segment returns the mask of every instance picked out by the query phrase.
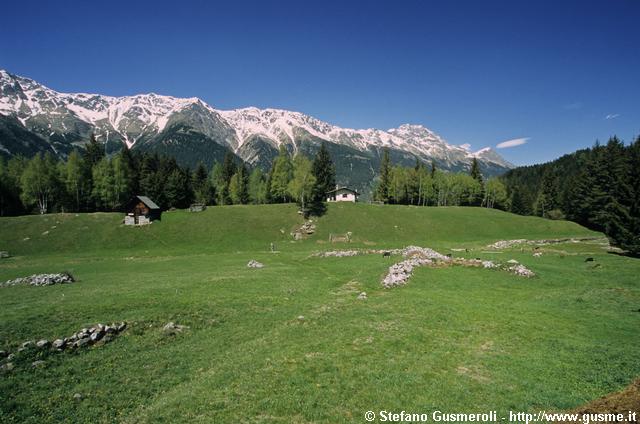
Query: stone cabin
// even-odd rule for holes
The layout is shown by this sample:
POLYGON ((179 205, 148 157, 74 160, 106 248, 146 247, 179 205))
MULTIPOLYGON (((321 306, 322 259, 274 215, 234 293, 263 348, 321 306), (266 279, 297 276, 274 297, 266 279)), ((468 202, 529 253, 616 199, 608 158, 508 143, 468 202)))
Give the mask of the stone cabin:
POLYGON ((159 206, 149 198, 146 196, 138 195, 132 197, 126 205, 126 215, 124 221, 125 225, 141 225, 150 224, 152 221, 161 219, 161 210, 159 206))
POLYGON ((347 187, 336 187, 336 189, 332 190, 327 193, 327 202, 351 202, 356 203, 358 198, 359 193, 356 191, 347 187))

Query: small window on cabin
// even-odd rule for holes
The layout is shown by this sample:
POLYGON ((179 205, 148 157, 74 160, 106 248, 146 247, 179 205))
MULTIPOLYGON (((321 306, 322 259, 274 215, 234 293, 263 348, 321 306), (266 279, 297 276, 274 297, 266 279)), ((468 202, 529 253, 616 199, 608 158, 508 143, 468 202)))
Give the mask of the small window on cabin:
POLYGON ((345 194, 342 194, 342 198, 348 198, 348 194, 347 193, 343 193, 345 194))

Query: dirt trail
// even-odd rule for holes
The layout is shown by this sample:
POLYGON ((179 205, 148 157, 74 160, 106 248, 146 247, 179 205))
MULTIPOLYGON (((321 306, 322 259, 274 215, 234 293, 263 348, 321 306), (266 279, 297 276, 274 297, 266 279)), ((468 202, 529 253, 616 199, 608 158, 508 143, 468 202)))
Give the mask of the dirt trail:
MULTIPOLYGON (((636 421, 631 422, 640 422, 640 378, 638 378, 623 390, 609 394, 603 397, 590 402, 571 411, 573 413, 584 414, 607 413, 621 413, 626 415, 630 412, 636 412, 636 421)), ((596 423, 601 421, 592 421, 596 423)))

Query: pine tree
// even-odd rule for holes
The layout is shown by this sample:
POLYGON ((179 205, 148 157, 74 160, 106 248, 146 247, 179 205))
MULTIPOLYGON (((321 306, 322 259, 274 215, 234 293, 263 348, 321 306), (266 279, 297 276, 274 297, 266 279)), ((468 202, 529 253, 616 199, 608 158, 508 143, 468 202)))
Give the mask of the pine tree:
POLYGON ((229 192, 231 200, 234 204, 246 204, 249 202, 248 185, 248 180, 246 166, 245 168, 244 164, 237 168, 237 171, 232 177, 229 184, 229 192))
POLYGON ((120 153, 113 157, 112 161, 113 173, 113 179, 115 199, 115 203, 113 209, 118 209, 122 208, 134 193, 133 190, 134 171, 131 167, 131 165, 127 156, 120 153))
POLYGON ((201 203, 207 205, 211 203, 213 195, 207 171, 203 163, 200 161, 193 172, 192 179, 191 183, 194 194, 194 198, 197 203, 201 203))
POLYGON ((475 191, 474 189, 474 195, 470 199, 470 205, 481 205, 484 198, 484 182, 483 177, 481 173, 477 159, 474 157, 472 161, 470 172, 471 177, 478 182, 479 186, 479 190, 475 191))
POLYGON ((184 208, 188 206, 191 199, 190 195, 191 191, 189 174, 183 170, 178 168, 173 168, 169 174, 166 181, 165 192, 164 197, 166 201, 165 207, 170 208, 184 208))
POLYGON ((322 202, 326 197, 326 193, 334 189, 336 184, 336 173, 334 164, 328 151, 325 143, 323 142, 314 159, 312 167, 312 173, 315 180, 315 184, 313 190, 313 200, 316 202, 322 202))
POLYGON ((527 215, 530 211, 528 205, 527 207, 527 202, 522 193, 520 188, 514 188, 511 198, 510 212, 522 215, 527 215))
POLYGON ((226 151, 222 164, 222 177, 227 185, 230 183, 232 176, 236 173, 237 169, 234 159, 232 151, 226 151))
POLYGON ((536 209, 539 216, 548 217, 549 212, 557 208, 558 206, 558 193, 554 171, 549 167, 544 174, 542 181, 540 190, 536 202, 536 209))
POLYGON ((89 142, 85 145, 85 149, 83 157, 86 163, 91 167, 95 166, 97 164, 106 156, 104 146, 97 142, 95 134, 91 133, 89 142))
POLYGON ((614 136, 608 142, 604 149, 604 155, 603 160, 607 163, 608 181, 609 179, 607 202, 605 206, 606 221, 604 223, 605 232, 614 245, 623 246, 627 241, 632 239, 633 224, 632 211, 634 202, 633 197, 631 161, 622 142, 614 136))
POLYGON ((162 191, 163 183, 160 173, 160 159, 157 154, 153 154, 145 153, 142 158, 139 176, 139 194, 145 195, 149 197, 161 206, 162 201, 158 198, 162 191))
POLYGON ((375 195, 376 200, 381 201, 387 203, 389 202, 391 183, 391 166, 390 162, 389 149, 385 147, 383 154, 383 156, 380 167, 380 179, 376 190, 375 195))

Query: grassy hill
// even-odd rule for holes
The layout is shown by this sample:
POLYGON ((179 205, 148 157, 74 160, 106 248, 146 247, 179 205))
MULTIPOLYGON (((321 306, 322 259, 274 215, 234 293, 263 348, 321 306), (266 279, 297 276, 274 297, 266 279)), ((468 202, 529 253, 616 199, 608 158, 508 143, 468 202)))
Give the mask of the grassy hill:
POLYGON ((212 207, 201 213, 182 211, 164 212, 161 222, 146 227, 132 228, 121 225, 123 215, 118 213, 64 214, 2 218, 0 229, 0 249, 8 250, 17 255, 68 254, 87 255, 99 251, 101 255, 113 251, 130 250, 142 254, 146 252, 175 254, 200 252, 205 253, 245 251, 267 251, 272 241, 281 250, 289 251, 321 249, 331 234, 353 233, 353 246, 403 247, 411 243, 438 247, 464 243, 489 243, 501 239, 534 238, 532 239, 601 236, 569 221, 553 221, 539 218, 515 215, 492 209, 457 207, 425 208, 401 206, 376 206, 364 204, 332 204, 325 215, 317 221, 317 233, 308 239, 293 244, 290 232, 304 223, 294 205, 273 205, 212 207))
POLYGON ((0 281, 33 273, 70 270, 80 281, 66 286, 0 288, 0 349, 14 352, 23 341, 66 336, 98 322, 127 321, 130 327, 110 344, 70 353, 18 356, 15 370, 0 375, 0 422, 331 422, 362 422, 366 410, 427 412, 527 411, 568 409, 620 388, 640 374, 640 302, 640 261, 606 253, 599 241, 543 246, 542 257, 532 257, 531 246, 484 254, 484 245, 502 239, 600 236, 577 225, 477 208, 424 208, 334 204, 318 222, 315 235, 295 243, 289 233, 303 222, 293 205, 213 207, 202 213, 165 212, 162 222, 143 228, 123 228, 120 214, 68 214, 0 219, 0 250, 9 250, 14 257, 0 260, 0 281), (392 248, 411 244, 432 247, 446 253, 506 261, 513 258, 535 271, 538 277, 526 280, 500 271, 470 268, 418 269, 407 287, 383 290, 379 281, 394 260, 373 255, 344 258, 309 258, 312 251, 359 247, 392 248), (160 328, 170 320, 190 327, 181 334, 166 336, 160 328), (353 232, 354 243, 328 243, 329 234, 353 232), (263 270, 245 267, 250 258, 265 263, 263 270), (44 368, 31 368, 34 359, 45 359, 44 368), (279 253, 269 253, 269 243, 275 242, 279 253), (369 294, 365 301, 355 299, 362 290, 369 294), (471 252, 450 251, 467 247, 471 252))

